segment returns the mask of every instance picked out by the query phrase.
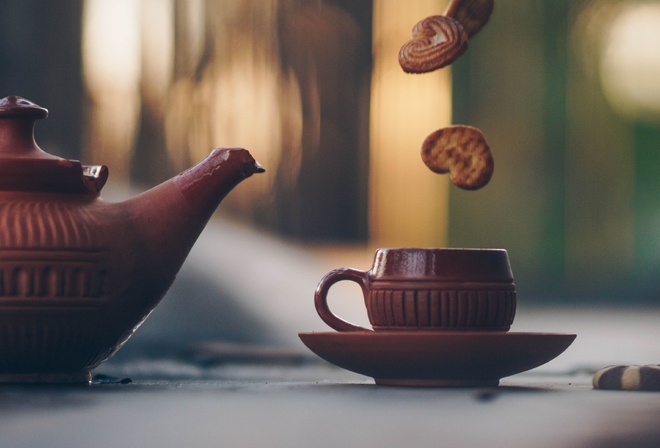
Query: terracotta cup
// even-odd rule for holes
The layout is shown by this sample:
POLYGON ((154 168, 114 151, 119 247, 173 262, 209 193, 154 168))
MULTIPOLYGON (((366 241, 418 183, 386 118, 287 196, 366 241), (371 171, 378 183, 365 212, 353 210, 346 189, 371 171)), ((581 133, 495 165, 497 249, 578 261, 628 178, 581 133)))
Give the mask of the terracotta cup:
POLYGON ((516 292, 507 252, 501 249, 463 249, 398 248, 394 249, 377 249, 371 270, 365 271, 349 268, 343 268, 332 270, 322 278, 315 292, 315 306, 322 320, 337 331, 362 331, 366 329, 350 323, 334 315, 328 306, 327 296, 331 286, 340 281, 346 280, 358 283, 362 289, 369 319, 374 331, 413 330, 440 331, 508 331, 513 320, 516 306, 516 292))

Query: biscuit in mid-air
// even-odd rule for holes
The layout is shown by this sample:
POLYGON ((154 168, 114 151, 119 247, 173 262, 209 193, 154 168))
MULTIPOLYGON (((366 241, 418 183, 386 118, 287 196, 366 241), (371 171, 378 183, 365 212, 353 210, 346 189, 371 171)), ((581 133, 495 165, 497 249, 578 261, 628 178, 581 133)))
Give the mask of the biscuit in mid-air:
POLYGON ((449 173, 451 181, 457 186, 463 189, 470 190, 480 189, 490 181, 494 170, 494 160, 489 146, 480 130, 472 126, 460 125, 454 125, 436 131, 427 136, 422 145, 421 152, 422 159, 428 168, 437 173, 444 174, 449 173))
POLYGON ((418 22, 412 29, 412 38, 401 47, 398 56, 401 67, 406 73, 424 73, 436 70, 452 63, 466 51, 468 43, 468 36, 459 22, 452 18, 438 15, 428 17, 418 22))

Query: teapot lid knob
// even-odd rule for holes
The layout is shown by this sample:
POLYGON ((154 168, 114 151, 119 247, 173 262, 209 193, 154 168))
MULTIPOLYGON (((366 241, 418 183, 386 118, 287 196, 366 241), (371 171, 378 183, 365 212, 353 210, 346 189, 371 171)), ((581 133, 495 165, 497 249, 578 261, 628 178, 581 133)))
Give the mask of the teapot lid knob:
POLYGON ((48 117, 48 110, 39 106, 32 102, 19 96, 13 95, 0 99, 0 117, 23 117, 37 119, 42 119, 48 117))
POLYGON ((34 139, 34 133, 35 121, 48 116, 48 110, 37 105, 30 101, 18 96, 8 96, 0 100, 0 135, 3 137, 0 140, 0 157, 17 157, 46 158, 51 159, 55 157, 43 151, 36 143, 34 139))

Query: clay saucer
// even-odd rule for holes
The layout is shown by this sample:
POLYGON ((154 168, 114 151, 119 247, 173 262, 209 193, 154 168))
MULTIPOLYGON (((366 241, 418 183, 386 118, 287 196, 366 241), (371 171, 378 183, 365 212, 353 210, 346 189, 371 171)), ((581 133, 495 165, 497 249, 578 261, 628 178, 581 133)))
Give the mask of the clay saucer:
POLYGON ((353 332, 326 332, 300 333, 299 337, 308 348, 322 358, 340 367, 375 379, 376 384, 398 386, 473 387, 497 386, 501 378, 532 369, 546 363, 561 354, 575 339, 576 335, 569 334, 516 332, 416 332, 357 331, 353 332))

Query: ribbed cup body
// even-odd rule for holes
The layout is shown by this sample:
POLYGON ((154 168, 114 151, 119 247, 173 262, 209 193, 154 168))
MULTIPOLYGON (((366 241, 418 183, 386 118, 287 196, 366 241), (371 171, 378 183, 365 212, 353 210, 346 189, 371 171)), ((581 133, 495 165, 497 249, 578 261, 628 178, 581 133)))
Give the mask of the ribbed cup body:
POLYGON ((376 254, 373 266, 367 277, 367 287, 365 291, 365 300, 370 322, 375 330, 466 330, 505 331, 510 328, 515 314, 516 302, 515 287, 506 251, 495 249, 436 249, 404 248, 400 249, 380 249, 376 254))
POLYGON ((375 330, 442 330, 453 331, 462 330, 507 331, 513 322, 516 306, 516 296, 514 284, 474 284, 468 285, 456 283, 404 282, 378 282, 378 286, 373 284, 365 298, 369 320, 375 330))

